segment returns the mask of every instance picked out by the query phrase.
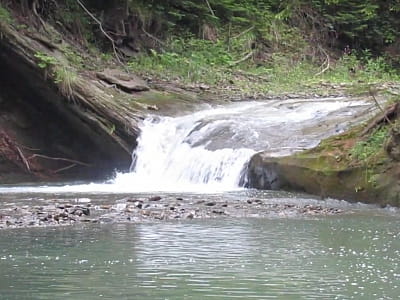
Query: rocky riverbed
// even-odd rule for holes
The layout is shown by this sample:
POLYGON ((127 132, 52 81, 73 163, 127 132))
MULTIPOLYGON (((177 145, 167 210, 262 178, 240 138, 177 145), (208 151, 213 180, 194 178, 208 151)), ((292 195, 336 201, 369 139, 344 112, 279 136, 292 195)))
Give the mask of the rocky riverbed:
POLYGON ((0 209, 0 229, 73 225, 81 223, 90 223, 153 222, 167 220, 196 219, 229 217, 233 218, 240 217, 290 217, 299 216, 332 215, 344 213, 344 209, 327 205, 322 202, 305 203, 301 202, 297 204, 292 201, 280 202, 273 202, 266 200, 256 199, 238 200, 213 197, 211 201, 199 198, 189 199, 177 197, 146 196, 148 197, 122 197, 110 203, 105 204, 97 199, 84 198, 50 199, 46 200, 34 199, 35 205, 20 203, 3 203, 0 209))

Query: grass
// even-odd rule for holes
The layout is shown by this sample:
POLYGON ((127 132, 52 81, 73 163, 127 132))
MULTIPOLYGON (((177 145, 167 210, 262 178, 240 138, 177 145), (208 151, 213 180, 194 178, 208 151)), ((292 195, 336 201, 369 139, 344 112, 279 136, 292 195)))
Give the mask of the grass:
POLYGON ((73 93, 73 89, 78 79, 77 73, 73 70, 65 66, 56 66, 54 70, 54 81, 58 86, 61 93, 63 95, 69 99, 72 99, 73 93))
MULTIPOLYGON (((34 56, 38 59, 37 63, 38 67, 45 70, 45 76, 50 74, 52 78, 59 88, 61 94, 70 99, 72 98, 74 85, 77 84, 78 76, 75 70, 70 67, 65 65, 60 62, 54 57, 42 52, 36 52, 34 56)), ((81 62, 81 60, 78 61, 81 62)))
POLYGON ((287 53, 279 55, 264 53, 269 56, 261 60, 251 56, 242 61, 251 51, 246 40, 248 36, 229 45, 224 41, 211 42, 190 37, 185 39, 180 38, 169 42, 168 50, 161 52, 152 51, 134 58, 127 64, 132 71, 140 74, 163 80, 173 80, 187 84, 206 84, 216 88, 227 87, 246 95, 257 93, 263 94, 270 93, 275 94, 297 92, 308 90, 324 93, 327 89, 324 83, 334 84, 356 85, 360 83, 375 83, 399 80, 400 76, 390 67, 382 57, 374 58, 368 53, 345 55, 337 61, 331 63, 329 69, 318 76, 321 70, 321 66, 304 59, 297 59, 287 53))

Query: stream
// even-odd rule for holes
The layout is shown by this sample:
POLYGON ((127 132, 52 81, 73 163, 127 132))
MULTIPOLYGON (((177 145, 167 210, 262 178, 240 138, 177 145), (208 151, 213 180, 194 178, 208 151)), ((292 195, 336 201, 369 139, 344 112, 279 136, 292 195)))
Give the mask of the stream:
POLYGON ((0 187, 0 299, 236 299, 397 299, 400 292, 400 214, 398 209, 330 199, 321 200, 316 196, 278 191, 260 191, 243 188, 246 164, 254 153, 267 150, 272 156, 280 156, 316 146, 321 139, 342 132, 348 127, 366 120, 374 110, 373 103, 360 99, 328 98, 324 99, 299 99, 234 103, 215 107, 205 106, 193 113, 171 117, 151 115, 143 122, 137 148, 132 155, 131 172, 117 173, 107 182, 10 185, 0 187))

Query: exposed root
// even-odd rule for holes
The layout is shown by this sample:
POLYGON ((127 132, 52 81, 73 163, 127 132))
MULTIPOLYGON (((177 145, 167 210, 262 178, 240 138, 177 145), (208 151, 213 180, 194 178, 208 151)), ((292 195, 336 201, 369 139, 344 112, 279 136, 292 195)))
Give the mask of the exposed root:
POLYGON ((4 157, 11 162, 12 162, 21 168, 27 170, 25 171, 31 172, 31 168, 28 162, 20 148, 19 148, 14 140, 3 130, 1 130, 0 133, 0 155, 4 157))
POLYGON ((36 158, 41 158, 51 160, 56 160, 70 162, 74 164, 90 167, 91 165, 86 163, 75 160, 64 158, 52 157, 44 155, 38 154, 34 154, 27 159, 28 161, 33 159, 36 158))

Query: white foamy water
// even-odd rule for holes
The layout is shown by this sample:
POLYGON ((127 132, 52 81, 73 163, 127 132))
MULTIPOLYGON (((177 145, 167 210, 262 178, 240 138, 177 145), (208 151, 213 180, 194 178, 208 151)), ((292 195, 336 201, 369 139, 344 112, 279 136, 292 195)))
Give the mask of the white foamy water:
POLYGON ((150 116, 143 122, 137 148, 133 154, 131 173, 117 173, 115 178, 105 183, 77 185, 33 187, 0 188, 0 192, 36 192, 55 193, 72 192, 95 193, 110 192, 117 193, 167 191, 208 193, 238 189, 243 170, 252 155, 258 151, 267 150, 273 155, 283 155, 314 146, 323 138, 341 131, 348 126, 350 121, 355 122, 360 115, 365 116, 370 104, 363 101, 347 101, 343 99, 323 99, 312 101, 298 100, 286 101, 250 102, 239 103, 205 109, 185 116, 171 117, 150 116))

